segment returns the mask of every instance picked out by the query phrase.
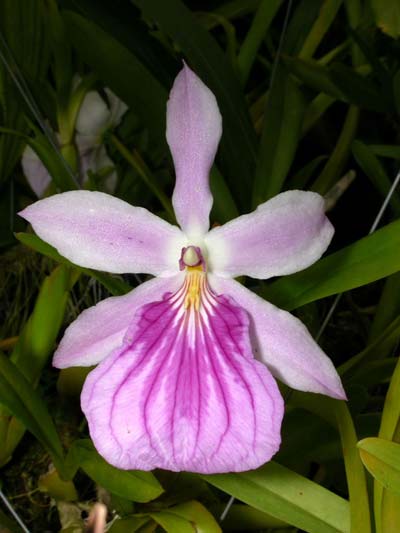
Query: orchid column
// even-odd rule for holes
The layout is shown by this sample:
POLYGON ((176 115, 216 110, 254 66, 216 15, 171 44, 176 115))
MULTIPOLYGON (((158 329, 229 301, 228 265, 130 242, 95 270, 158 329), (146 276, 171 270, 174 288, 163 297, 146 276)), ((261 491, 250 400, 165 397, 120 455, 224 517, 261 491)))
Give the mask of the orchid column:
POLYGON ((255 211, 209 231, 209 216, 212 200, 209 184, 209 173, 221 135, 221 118, 214 95, 188 67, 184 66, 174 83, 167 109, 167 138, 175 164, 176 184, 172 200, 179 227, 171 225, 142 208, 132 206, 107 194, 85 191, 67 192, 36 202, 21 213, 31 224, 39 236, 57 248, 60 253, 78 265, 116 273, 149 273, 155 277, 125 296, 110 298, 83 313, 67 330, 54 357, 55 367, 100 365, 88 375, 82 394, 82 405, 95 446, 107 461, 120 468, 149 470, 159 468, 207 473, 241 471, 256 468, 270 459, 279 449, 283 402, 274 377, 294 388, 344 399, 345 395, 339 378, 330 360, 321 350, 299 320, 258 297, 232 278, 244 275, 261 279, 296 272, 314 263, 326 249, 334 231, 325 215, 323 198, 313 192, 287 191, 258 207, 255 211))

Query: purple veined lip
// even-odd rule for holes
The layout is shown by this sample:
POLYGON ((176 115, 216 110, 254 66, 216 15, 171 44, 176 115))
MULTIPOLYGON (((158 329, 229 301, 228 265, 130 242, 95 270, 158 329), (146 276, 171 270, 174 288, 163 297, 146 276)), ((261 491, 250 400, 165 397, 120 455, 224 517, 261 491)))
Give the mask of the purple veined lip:
POLYGON ((120 467, 147 470, 161 468, 176 471, 184 470, 204 473, 234 471, 255 468, 269 460, 280 447, 280 429, 283 413, 283 401, 276 383, 266 366, 254 359, 250 342, 248 314, 228 296, 216 294, 210 286, 198 249, 188 246, 182 253, 182 259, 194 264, 185 265, 184 282, 174 293, 167 293, 160 301, 149 303, 138 310, 132 327, 125 336, 124 347, 105 360, 88 376, 82 394, 82 408, 88 420, 91 436, 99 452, 111 463, 120 467), (101 396, 101 410, 97 405, 101 396))

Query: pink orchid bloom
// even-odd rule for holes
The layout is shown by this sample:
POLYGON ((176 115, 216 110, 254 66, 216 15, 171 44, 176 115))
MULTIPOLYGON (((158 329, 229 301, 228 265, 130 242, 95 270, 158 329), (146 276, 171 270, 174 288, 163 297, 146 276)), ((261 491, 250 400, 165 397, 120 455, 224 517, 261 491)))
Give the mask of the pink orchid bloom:
POLYGON ((304 269, 318 259, 326 249, 333 235, 333 227, 325 216, 323 198, 314 192, 287 191, 259 206, 254 212, 209 230, 209 217, 212 201, 209 185, 209 173, 221 135, 221 118, 214 95, 188 67, 184 66, 174 82, 167 109, 167 138, 176 168, 176 183, 172 200, 179 228, 142 209, 101 192, 71 191, 36 202, 21 212, 40 237, 56 247, 60 253, 78 265, 115 273, 149 273, 156 276, 124 296, 109 298, 82 313, 68 328, 55 354, 53 365, 59 368, 98 365, 87 377, 81 396, 82 409, 87 418, 92 439, 99 453, 110 463, 122 469, 150 470, 156 468, 204 473, 238 472, 256 468, 271 459, 280 447, 280 429, 284 409, 282 397, 273 376, 294 388, 344 399, 345 395, 340 379, 333 365, 298 319, 266 302, 232 278, 244 275, 262 279, 304 269))

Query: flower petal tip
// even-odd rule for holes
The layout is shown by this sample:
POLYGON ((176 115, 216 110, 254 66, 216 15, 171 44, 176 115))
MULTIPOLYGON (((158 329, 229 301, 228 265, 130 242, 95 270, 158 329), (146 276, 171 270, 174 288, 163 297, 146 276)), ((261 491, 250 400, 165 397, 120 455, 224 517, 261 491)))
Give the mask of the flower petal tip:
POLYGON ((17 211, 17 215, 23 218, 28 221, 29 221, 29 208, 30 206, 27 207, 18 212, 17 211))

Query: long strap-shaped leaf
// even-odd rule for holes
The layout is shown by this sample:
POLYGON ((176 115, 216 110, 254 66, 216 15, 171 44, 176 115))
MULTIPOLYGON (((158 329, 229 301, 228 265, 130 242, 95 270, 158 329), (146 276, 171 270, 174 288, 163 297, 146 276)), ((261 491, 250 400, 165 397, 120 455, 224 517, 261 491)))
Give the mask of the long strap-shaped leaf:
POLYGON ((357 437, 352 418, 348 408, 345 402, 337 402, 333 400, 335 406, 335 410, 338 427, 340 433, 343 451, 350 502, 351 532, 356 533, 361 532, 366 533, 370 533, 371 527, 369 504, 365 472, 357 449, 357 437))
POLYGON ((350 522, 349 503, 345 500, 306 478, 274 462, 271 462, 256 470, 237 474, 223 474, 203 476, 208 482, 250 505, 275 517, 311 533, 337 533, 350 531, 350 522))
POLYGON ((25 426, 41 443, 50 453, 54 462, 59 470, 62 471, 63 453, 62 445, 51 417, 45 404, 39 394, 17 368, 5 355, 0 353, 0 402, 17 418, 22 422, 25 426))
MULTIPOLYGON (((396 442, 400 442, 400 432, 399 428, 400 416, 400 360, 398 360, 395 370, 392 376, 389 388, 386 396, 379 433, 379 437, 382 439, 392 440, 396 442)), ((391 522, 400 520, 400 495, 385 490, 383 485, 378 481, 374 481, 374 505, 376 529, 377 533, 384 533, 386 528, 391 522)), ((373 442, 371 448, 373 452, 373 442)), ((362 457, 365 463, 365 458, 362 457)))

